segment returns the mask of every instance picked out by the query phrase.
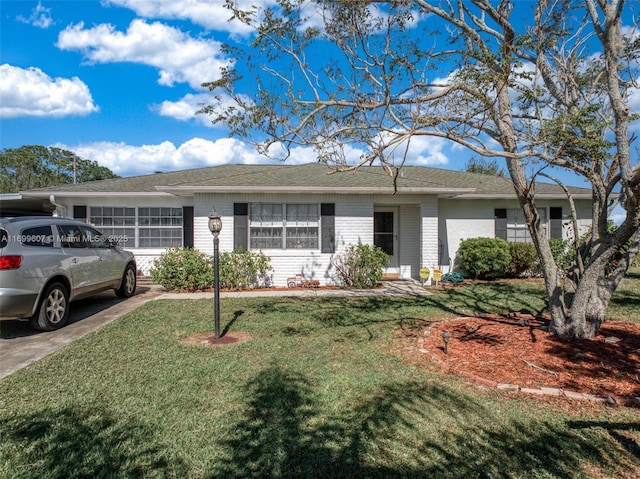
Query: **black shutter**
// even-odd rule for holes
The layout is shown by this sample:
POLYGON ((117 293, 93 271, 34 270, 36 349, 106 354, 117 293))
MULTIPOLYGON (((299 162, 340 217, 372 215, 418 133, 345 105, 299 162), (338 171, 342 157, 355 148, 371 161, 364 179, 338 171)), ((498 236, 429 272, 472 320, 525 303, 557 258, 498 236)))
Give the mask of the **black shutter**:
POLYGON ((87 215, 87 207, 85 206, 74 206, 73 209, 73 217, 74 219, 78 219, 86 222, 88 220, 87 215))
POLYGON ((321 206, 321 253, 335 253, 335 204, 331 203, 323 203, 321 206))
POLYGON ((562 238, 562 207, 550 207, 550 238, 562 238))
POLYGON ((194 208, 191 206, 183 206, 183 247, 194 248, 194 208))
POLYGON ((507 240, 507 210, 503 208, 494 210, 495 224, 495 237, 507 240))
POLYGON ((248 203, 234 203, 234 249, 248 250, 248 203))

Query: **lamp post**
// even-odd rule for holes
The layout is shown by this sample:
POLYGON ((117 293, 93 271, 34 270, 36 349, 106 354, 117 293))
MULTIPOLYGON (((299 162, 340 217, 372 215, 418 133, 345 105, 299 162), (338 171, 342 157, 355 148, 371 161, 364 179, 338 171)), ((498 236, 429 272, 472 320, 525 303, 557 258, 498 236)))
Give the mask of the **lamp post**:
POLYGON ((220 216, 216 213, 215 208, 213 208, 208 218, 208 226, 213 236, 214 252, 214 310, 215 332, 215 339, 216 341, 220 339, 220 319, 219 296, 219 234, 222 228, 222 221, 220 216))

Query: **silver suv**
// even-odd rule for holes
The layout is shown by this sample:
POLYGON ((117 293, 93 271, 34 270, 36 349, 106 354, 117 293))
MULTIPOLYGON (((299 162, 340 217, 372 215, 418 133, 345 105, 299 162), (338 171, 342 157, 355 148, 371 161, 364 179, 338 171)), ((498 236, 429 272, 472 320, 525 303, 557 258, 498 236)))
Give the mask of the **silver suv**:
POLYGON ((0 218, 0 318, 29 318, 33 327, 42 330, 53 330, 65 325, 69 317, 69 303, 74 300, 84 298, 105 290, 114 289, 118 297, 127 298, 134 295, 136 288, 136 263, 133 253, 123 250, 99 231, 78 220, 56 217, 18 217, 14 218, 0 218))

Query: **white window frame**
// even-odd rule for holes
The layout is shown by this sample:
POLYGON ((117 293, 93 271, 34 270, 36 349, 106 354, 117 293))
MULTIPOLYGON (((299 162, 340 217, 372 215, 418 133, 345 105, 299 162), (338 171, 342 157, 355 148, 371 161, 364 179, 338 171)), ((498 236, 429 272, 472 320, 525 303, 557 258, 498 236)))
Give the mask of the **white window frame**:
POLYGON ((316 203, 251 203, 249 207, 249 250, 266 249, 303 250, 320 250, 320 205, 316 203))
MULTIPOLYGON (((519 208, 506 208, 507 215, 506 228, 506 240, 509 242, 518 242, 531 243, 533 242, 527 225, 525 220, 523 211, 519 208)), ((547 217, 547 212, 546 208, 537 208, 537 211, 540 218, 540 223, 543 229, 543 235, 548 238, 549 232, 547 217)))
POLYGON ((145 207, 90 206, 88 214, 89 218, 89 223, 93 225, 111 240, 117 242, 124 247, 140 249, 153 249, 183 246, 184 237, 183 228, 184 220, 182 207, 159 207, 153 206, 145 207))

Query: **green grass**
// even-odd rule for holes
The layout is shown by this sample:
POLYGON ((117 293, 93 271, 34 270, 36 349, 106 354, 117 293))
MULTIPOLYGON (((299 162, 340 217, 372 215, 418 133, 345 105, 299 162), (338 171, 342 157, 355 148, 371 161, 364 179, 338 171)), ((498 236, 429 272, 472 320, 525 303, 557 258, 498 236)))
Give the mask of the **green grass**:
MULTIPOLYGON (((534 398, 481 390, 455 377, 434 375, 390 352, 397 328, 417 328, 433 320, 476 312, 544 311, 541 284, 507 282, 472 284, 423 298, 330 298, 308 299, 278 298, 224 299, 221 304, 223 327, 252 335, 251 341, 218 348, 183 345, 181 338, 213 328, 211 300, 162 300, 153 302, 0 382, 0 477, 7 478, 249 478, 253 477, 348 478, 476 478, 634 477, 640 462, 640 416, 637 409, 540 402, 534 398)), ((632 277, 616 295, 609 313, 640 322, 640 312, 628 305, 640 301, 640 277, 632 277)))

